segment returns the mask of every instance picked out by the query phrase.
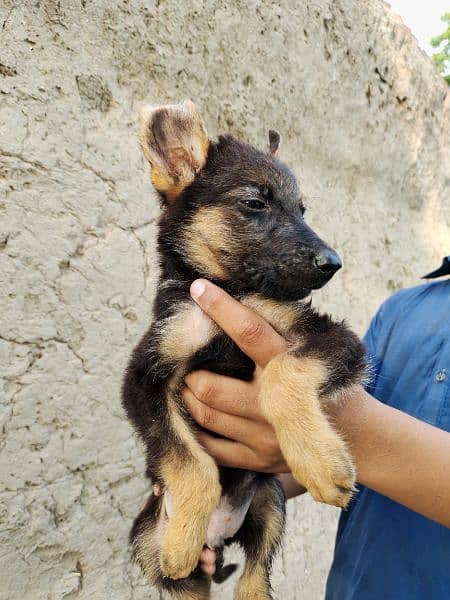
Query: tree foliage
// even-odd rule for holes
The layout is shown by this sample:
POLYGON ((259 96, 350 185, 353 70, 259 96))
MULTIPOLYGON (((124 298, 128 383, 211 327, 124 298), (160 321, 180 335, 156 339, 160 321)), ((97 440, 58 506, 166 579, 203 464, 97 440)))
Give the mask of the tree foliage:
POLYGON ((439 50, 431 56, 438 69, 443 75, 449 85, 450 85, 450 13, 446 13, 440 18, 446 25, 446 30, 439 35, 432 38, 431 42, 431 46, 439 50))

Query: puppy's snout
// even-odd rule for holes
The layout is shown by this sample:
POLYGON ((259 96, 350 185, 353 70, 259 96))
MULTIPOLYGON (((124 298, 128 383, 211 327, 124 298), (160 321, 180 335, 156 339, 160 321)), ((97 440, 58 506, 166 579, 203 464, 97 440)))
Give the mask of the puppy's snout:
POLYGON ((322 273, 330 277, 343 266, 340 258, 337 253, 330 249, 327 248, 322 250, 315 256, 314 261, 315 267, 322 273))

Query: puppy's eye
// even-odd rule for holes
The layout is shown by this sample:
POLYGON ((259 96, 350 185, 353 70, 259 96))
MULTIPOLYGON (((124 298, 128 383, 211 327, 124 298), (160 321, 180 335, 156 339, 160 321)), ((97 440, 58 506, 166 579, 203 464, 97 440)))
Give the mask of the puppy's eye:
POLYGON ((260 190, 261 195, 264 199, 269 200, 271 195, 271 191, 267 186, 263 186, 260 190))
POLYGON ((305 214, 306 210, 305 206, 301 205, 300 209, 302 216, 305 214))
POLYGON ((242 205, 243 205, 247 208, 257 211, 265 210, 267 207, 267 203, 261 200, 255 198, 253 199, 244 199, 240 201, 242 205))

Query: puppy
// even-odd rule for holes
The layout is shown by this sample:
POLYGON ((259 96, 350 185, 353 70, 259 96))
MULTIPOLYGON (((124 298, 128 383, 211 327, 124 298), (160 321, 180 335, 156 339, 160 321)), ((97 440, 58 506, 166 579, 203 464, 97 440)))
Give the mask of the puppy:
POLYGON ((133 554, 150 582, 178 599, 208 599, 211 580, 197 566, 204 544, 216 549, 219 558, 215 581, 223 581, 235 566, 222 567, 223 544, 237 541, 245 551, 246 563, 236 591, 237 600, 268 600, 271 596, 269 576, 272 559, 282 537, 285 518, 285 497, 275 476, 219 467, 196 440, 196 426, 184 408, 181 396, 184 376, 198 368, 250 381, 256 366, 190 299, 189 286, 197 277, 206 277, 261 315, 289 342, 289 351, 272 359, 264 369, 259 400, 263 415, 274 427, 282 452, 296 480, 318 501, 342 507, 350 501, 355 481, 355 470, 343 438, 333 429, 323 409, 339 392, 362 381, 365 373, 364 347, 356 336, 344 325, 316 312, 302 299, 328 282, 341 265, 338 255, 305 223, 302 199, 293 173, 275 157, 280 135, 271 131, 269 152, 263 152, 229 135, 211 141, 192 101, 180 104, 145 108, 141 114, 141 145, 151 168, 151 180, 162 202, 158 241, 161 272, 152 325, 134 351, 123 382, 123 405, 146 450, 147 475, 164 493, 152 496, 136 519, 130 535, 133 554))

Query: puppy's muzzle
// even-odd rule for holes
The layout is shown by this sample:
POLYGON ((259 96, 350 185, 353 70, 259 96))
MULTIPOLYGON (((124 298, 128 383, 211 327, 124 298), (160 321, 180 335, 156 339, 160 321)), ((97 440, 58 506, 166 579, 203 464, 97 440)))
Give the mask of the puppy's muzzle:
POLYGON ((314 264, 317 270, 321 273, 329 277, 333 276, 342 266, 341 260, 337 253, 330 249, 324 249, 317 254, 314 259, 314 264))

